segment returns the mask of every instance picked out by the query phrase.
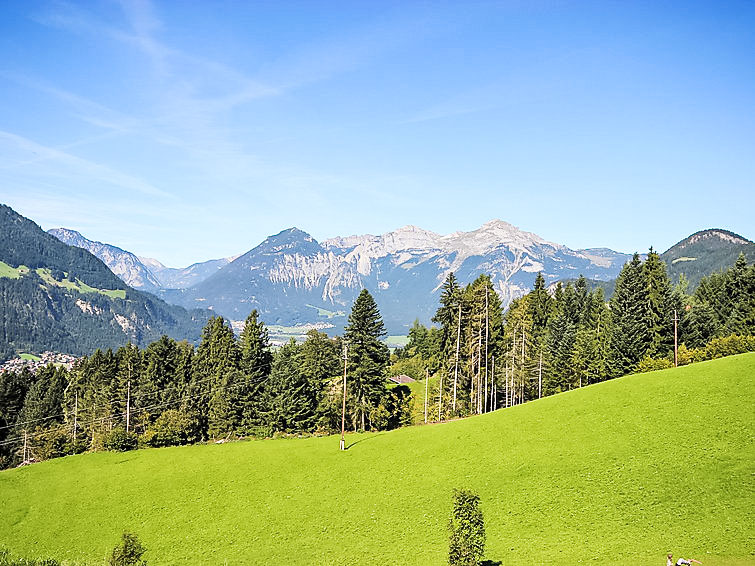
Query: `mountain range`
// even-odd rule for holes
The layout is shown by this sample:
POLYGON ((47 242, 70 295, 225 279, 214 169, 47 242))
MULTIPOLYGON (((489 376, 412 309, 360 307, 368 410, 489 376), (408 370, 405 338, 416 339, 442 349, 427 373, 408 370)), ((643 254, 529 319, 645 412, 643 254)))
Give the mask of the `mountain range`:
POLYGON ((131 287, 150 292, 155 292, 161 289, 178 289, 187 288, 203 280, 236 258, 225 258, 196 263, 185 268, 168 268, 156 259, 141 257, 113 245, 87 239, 75 230, 64 228, 55 228, 47 231, 61 241, 69 245, 85 249, 102 260, 111 270, 115 274, 131 287))
MULTIPOLYGON (((39 352, 50 350, 78 355, 91 353, 96 348, 115 348, 129 342, 144 346, 166 334, 176 339, 198 340, 203 326, 212 313, 205 310, 187 310, 182 307, 168 304, 151 294, 131 288, 97 257, 85 249, 67 245, 41 229, 38 225, 4 205, 0 206, 0 360, 24 351, 39 352)), ((127 261, 104 244, 98 251, 114 260, 127 261)))
MULTIPOLYGON (((301 333, 301 325, 312 325, 338 332, 346 322, 353 301, 363 287, 375 296, 390 334, 404 335, 415 318, 427 324, 436 310, 443 281, 452 270, 463 285, 470 282, 481 273, 489 273, 504 305, 531 289, 536 273, 542 272, 548 284, 582 275, 608 289, 630 255, 603 248, 573 250, 499 220, 490 221, 477 230, 441 235, 410 225, 382 235, 357 235, 333 238, 319 242, 300 229, 291 228, 271 236, 242 255, 203 262, 184 268, 168 268, 155 259, 141 257, 113 245, 90 240, 74 230, 59 228, 45 233, 34 222, 19 215, 7 206, 0 206, 0 292, 3 298, 1 314, 0 357, 14 351, 52 349, 76 354, 88 352, 97 347, 115 347, 129 341, 144 345, 165 333, 177 339, 197 340, 202 326, 212 313, 222 314, 238 327, 252 309, 257 309, 267 324, 297 328, 292 333, 301 333)), ((703 275, 729 267, 740 252, 755 262, 755 243, 721 228, 694 233, 662 254, 674 282, 683 274, 693 288, 703 275)))
MULTIPOLYGON (((234 321, 242 321, 252 309, 257 309, 268 324, 287 326, 313 324, 340 329, 346 321, 350 305, 363 287, 374 295, 390 333, 403 334, 415 318, 427 324, 437 308, 440 289, 448 273, 453 271, 461 283, 469 283, 482 272, 490 274, 504 306, 531 289, 537 272, 542 272, 548 284, 582 275, 611 292, 613 281, 631 255, 603 248, 573 250, 499 220, 493 220, 474 231, 442 235, 410 225, 382 235, 358 235, 332 238, 319 242, 298 228, 290 228, 274 235, 240 256, 202 262, 183 269, 169 269, 156 260, 140 258, 119 248, 88 240, 75 231, 62 229, 50 230, 51 234, 72 245, 91 250, 128 284, 156 293, 167 302, 189 308, 208 308, 234 321)), ((693 288, 703 275, 730 266, 741 251, 755 261, 755 243, 727 230, 711 229, 695 233, 661 254, 675 283, 683 273, 693 288)))
POLYGON ((464 283, 469 282, 482 272, 489 273, 505 305, 531 288, 536 274, 541 271, 548 282, 584 275, 590 279, 609 280, 615 277, 630 255, 603 248, 575 250, 548 241, 500 220, 494 220, 473 231, 441 235, 411 225, 382 235, 358 235, 334 238, 319 242, 302 230, 291 228, 270 237, 241 256, 196 264, 182 271, 196 270, 194 281, 184 280, 168 283, 154 260, 146 261, 122 250, 120 256, 112 253, 119 248, 87 240, 72 230, 57 229, 49 232, 67 243, 91 250, 130 284, 155 292, 168 302, 190 308, 209 308, 233 320, 243 320, 254 307, 268 323, 283 325, 320 323, 338 328, 344 324, 350 305, 363 287, 375 295, 389 332, 402 334, 416 317, 427 324, 437 308, 440 287, 451 270, 464 283))

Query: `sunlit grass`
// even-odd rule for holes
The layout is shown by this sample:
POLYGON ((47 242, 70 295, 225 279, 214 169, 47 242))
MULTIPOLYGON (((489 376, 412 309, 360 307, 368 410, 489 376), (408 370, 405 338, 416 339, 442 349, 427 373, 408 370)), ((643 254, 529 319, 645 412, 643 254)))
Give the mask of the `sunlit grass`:
POLYGON ((506 564, 664 564, 666 553, 696 558, 706 565, 753 564, 755 452, 753 448, 755 353, 670 370, 630 376, 473 418, 382 433, 347 435, 348 451, 338 451, 338 437, 268 440, 75 456, 0 473, 0 544, 20 554, 101 561, 125 528, 136 532, 147 547, 149 564, 445 564, 452 488, 467 487, 480 493, 488 537, 486 558, 506 564))

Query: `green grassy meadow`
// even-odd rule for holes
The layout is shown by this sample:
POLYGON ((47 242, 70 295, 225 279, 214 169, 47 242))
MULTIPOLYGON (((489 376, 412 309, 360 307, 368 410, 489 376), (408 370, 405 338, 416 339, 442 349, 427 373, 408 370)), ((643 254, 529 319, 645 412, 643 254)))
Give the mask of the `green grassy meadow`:
MULTIPOLYGON (((126 299, 126 291, 122 289, 108 290, 98 289, 90 286, 77 279, 75 283, 66 278, 61 281, 56 281, 52 276, 51 270, 44 268, 37 268, 35 271, 47 285, 61 287, 83 293, 99 293, 112 298, 126 299)), ((29 268, 23 265, 15 268, 1 261, 0 262, 0 277, 17 279, 29 273, 29 268)))
POLYGON ((305 305, 317 311, 318 316, 325 317, 331 319, 337 317, 345 317, 346 315, 345 311, 333 311, 309 304, 305 305))
POLYGON ((468 487, 480 493, 487 532, 487 559, 504 564, 665 564, 665 553, 701 560, 706 566, 755 564, 755 467, 754 430, 755 354, 746 354, 675 369, 630 376, 477 417, 383 433, 348 435, 346 452, 338 451, 338 438, 278 439, 73 456, 0 473, 0 544, 18 554, 101 563, 124 529, 134 530, 148 549, 149 564, 296 564, 445 565, 452 488, 468 487))
POLYGON ((29 272, 29 268, 23 265, 15 268, 1 261, 0 262, 0 277, 10 278, 13 279, 17 279, 29 272))
POLYGON ((40 357, 30 353, 21 353, 20 355, 19 353, 19 358, 29 361, 40 361, 41 359, 40 357))
POLYGON ((78 279, 75 282, 68 279, 68 273, 65 278, 61 282, 54 279, 50 270, 46 268, 39 268, 35 271, 40 277, 48 285, 61 287, 81 293, 99 293, 112 298, 126 299, 126 291, 122 289, 109 290, 92 287, 78 279))

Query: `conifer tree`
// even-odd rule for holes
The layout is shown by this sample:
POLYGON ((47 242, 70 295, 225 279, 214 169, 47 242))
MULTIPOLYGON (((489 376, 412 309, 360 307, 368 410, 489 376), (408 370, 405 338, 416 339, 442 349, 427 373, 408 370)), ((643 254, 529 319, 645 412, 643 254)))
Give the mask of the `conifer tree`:
POLYGON ((321 407, 324 396, 330 383, 341 378, 343 363, 341 357, 342 348, 340 339, 331 339, 324 333, 313 329, 307 332, 307 337, 300 347, 298 360, 300 373, 308 382, 311 389, 315 394, 315 402, 318 408, 318 414, 322 415, 321 407))
POLYGON ((176 377, 179 351, 176 342, 164 334, 160 339, 148 345, 144 351, 142 360, 143 364, 141 376, 139 383, 138 399, 142 407, 161 406, 174 403, 179 399, 176 377))
POLYGON ((376 303, 368 290, 362 289, 353 306, 343 335, 348 347, 348 395, 353 397, 356 410, 354 425, 359 425, 363 431, 366 427, 366 418, 372 408, 377 407, 386 390, 384 374, 389 357, 389 349, 380 339, 386 335, 384 324, 376 303))
POLYGON ((239 383, 234 399, 238 399, 238 408, 240 425, 244 429, 249 429, 263 423, 263 413, 270 409, 264 405, 271 397, 264 393, 272 369, 273 357, 270 347, 268 332, 266 325, 259 320, 258 313, 255 308, 248 316, 240 336, 240 365, 243 383, 239 383))
POLYGON ((300 366, 301 348, 293 338, 276 353, 271 373, 264 393, 266 398, 264 405, 265 409, 265 421, 276 431, 292 432, 310 430, 314 423, 317 399, 317 392, 307 378, 301 373, 300 366))
POLYGON ((206 415, 206 421, 201 422, 201 428, 209 432, 211 436, 223 436, 233 433, 238 423, 238 409, 236 401, 239 385, 244 378, 239 370, 240 352, 233 332, 222 317, 212 317, 203 329, 201 342, 197 350, 193 365, 192 400, 190 409, 200 415, 206 415))
POLYGON ((667 276, 665 263, 661 260, 658 254, 651 248, 647 258, 643 264, 642 273, 647 287, 648 307, 648 322, 650 338, 650 343, 646 355, 655 356, 663 356, 673 348, 673 316, 674 310, 681 311, 681 304, 676 303, 671 284, 667 276))
POLYGON ((459 372, 463 366, 462 351, 461 345, 465 339, 464 332, 465 327, 462 322, 464 306, 463 293, 453 272, 450 272, 443 285, 440 298, 441 305, 432 320, 440 325, 439 336, 439 355, 442 361, 440 369, 443 373, 443 387, 440 396, 449 396, 449 402, 445 404, 447 415, 455 411, 459 387, 459 372))
POLYGON ((629 373, 646 354, 651 346, 652 339, 649 322, 650 318, 650 299, 639 256, 636 252, 631 261, 625 264, 616 281, 615 290, 610 302, 611 313, 613 322, 613 329, 611 342, 612 350, 612 375, 617 376, 629 373))

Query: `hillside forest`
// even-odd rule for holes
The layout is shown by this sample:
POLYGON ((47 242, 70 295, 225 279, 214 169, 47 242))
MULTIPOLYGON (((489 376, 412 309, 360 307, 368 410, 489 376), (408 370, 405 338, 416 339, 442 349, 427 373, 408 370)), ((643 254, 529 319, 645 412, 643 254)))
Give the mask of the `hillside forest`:
POLYGON ((483 274, 467 286, 460 286, 452 272, 445 281, 432 328, 414 322, 407 345, 391 353, 382 340, 386 332, 377 304, 366 289, 355 300, 343 336, 332 338, 313 329, 301 344, 293 341, 274 351, 270 345, 267 327, 252 310, 239 337, 221 316, 208 320, 198 346, 164 336, 141 349, 134 344, 99 351, 79 360, 71 370, 50 365, 33 374, 27 370, 0 373, 0 467, 7 467, 92 450, 121 450, 289 434, 331 434, 341 431, 343 392, 346 378, 345 427, 351 431, 392 429, 417 422, 417 395, 406 385, 394 385, 386 378, 401 375, 427 381, 426 413, 431 420, 447 420, 491 411, 635 372, 655 370, 755 349, 755 268, 742 256, 727 270, 705 277, 691 294, 684 279, 673 285, 658 254, 651 249, 645 262, 637 255, 622 268, 610 301, 606 301, 601 288, 591 289, 584 277, 548 290, 541 274, 528 294, 514 301, 505 312, 488 276, 483 274))

